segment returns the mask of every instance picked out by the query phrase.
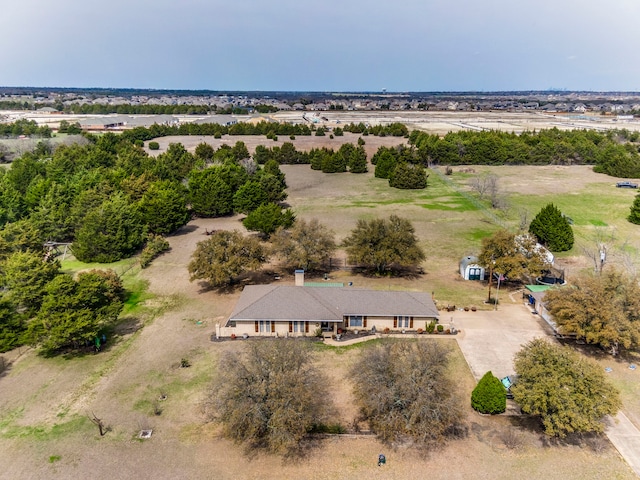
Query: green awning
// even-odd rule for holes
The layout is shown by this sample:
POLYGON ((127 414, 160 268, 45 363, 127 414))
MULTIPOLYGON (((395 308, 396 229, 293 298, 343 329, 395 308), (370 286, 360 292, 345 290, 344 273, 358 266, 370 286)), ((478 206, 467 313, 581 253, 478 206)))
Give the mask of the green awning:
POLYGON ((531 292, 535 293, 536 292, 542 292, 547 290, 553 286, 547 285, 526 285, 525 288, 531 292))

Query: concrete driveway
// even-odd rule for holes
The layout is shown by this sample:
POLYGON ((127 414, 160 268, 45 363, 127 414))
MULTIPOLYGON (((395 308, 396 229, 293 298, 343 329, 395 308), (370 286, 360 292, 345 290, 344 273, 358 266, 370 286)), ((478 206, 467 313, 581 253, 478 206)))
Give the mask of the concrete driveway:
POLYGON ((530 310, 522 304, 505 304, 499 306, 498 311, 470 311, 442 312, 440 323, 448 323, 453 319, 454 326, 462 332, 456 338, 474 376, 479 380, 488 370, 500 378, 514 373, 513 366, 514 355, 526 343, 536 338, 552 335, 545 323, 538 315, 533 315, 530 310))
MULTIPOLYGON (((513 366, 514 355, 524 344, 535 338, 553 336, 546 323, 537 315, 533 315, 527 305, 515 303, 501 305, 497 311, 475 312, 455 311, 441 314, 441 323, 447 323, 453 319, 454 326, 462 331, 456 338, 474 376, 479 380, 489 369, 496 377, 501 378, 514 373, 513 366)), ((607 417, 605 432, 609 439, 636 474, 640 475, 640 430, 620 411, 615 418, 607 417)))

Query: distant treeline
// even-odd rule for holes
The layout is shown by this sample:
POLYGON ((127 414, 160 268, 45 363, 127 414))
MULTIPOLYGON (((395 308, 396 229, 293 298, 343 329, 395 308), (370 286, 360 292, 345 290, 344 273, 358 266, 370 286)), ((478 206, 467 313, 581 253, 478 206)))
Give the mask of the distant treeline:
POLYGON ((175 105, 140 104, 119 104, 115 105, 103 104, 74 103, 66 105, 59 103, 36 103, 0 100, 0 110, 37 110, 44 107, 51 107, 62 113, 73 114, 161 114, 169 115, 174 114, 188 115, 227 114, 245 115, 254 111, 260 113, 270 113, 278 111, 277 107, 263 104, 247 107, 230 106, 226 108, 221 108, 216 105, 187 105, 183 104, 175 105))
POLYGON ((396 122, 386 125, 380 125, 368 126, 361 122, 357 124, 351 123, 344 126, 341 128, 346 132, 365 135, 371 135, 383 137, 388 136, 403 137, 409 135, 409 130, 403 123, 396 122))
MULTIPOLYGON (((309 136, 316 130, 324 132, 326 127, 320 127, 316 129, 315 125, 280 123, 261 121, 257 123, 240 122, 230 125, 222 125, 213 123, 201 124, 161 125, 155 124, 148 127, 138 127, 130 130, 126 130, 121 134, 127 139, 145 141, 160 137, 175 135, 212 135, 218 137, 225 135, 264 135, 273 140, 279 135, 289 136, 309 136)), ((344 131, 363 135, 386 136, 393 136, 400 137, 410 135, 406 125, 399 123, 394 123, 386 125, 367 126, 363 123, 355 124, 351 123, 335 129, 339 137, 344 131)))
POLYGON ((412 132, 409 138, 410 145, 414 147, 411 157, 414 163, 448 165, 568 165, 585 164, 594 165, 594 171, 617 177, 630 178, 640 178, 640 158, 639 147, 640 133, 618 130, 602 133, 591 130, 580 130, 564 131, 554 128, 537 132, 526 132, 519 134, 494 131, 449 133, 443 137, 416 131, 412 132))
POLYGON ((280 135, 311 135, 311 129, 306 125, 296 125, 281 123, 274 123, 263 121, 254 124, 242 122, 230 125, 224 125, 212 123, 201 124, 189 123, 178 125, 161 125, 155 124, 148 127, 137 127, 133 129, 123 131, 122 136, 132 141, 139 140, 146 141, 155 138, 176 135, 210 135, 219 138, 223 135, 265 135, 270 138, 280 135))
POLYGON ((51 138, 51 129, 47 126, 38 126, 35 121, 23 120, 17 120, 16 122, 5 124, 0 123, 0 137, 17 137, 22 135, 29 136, 33 136, 47 138, 51 138))

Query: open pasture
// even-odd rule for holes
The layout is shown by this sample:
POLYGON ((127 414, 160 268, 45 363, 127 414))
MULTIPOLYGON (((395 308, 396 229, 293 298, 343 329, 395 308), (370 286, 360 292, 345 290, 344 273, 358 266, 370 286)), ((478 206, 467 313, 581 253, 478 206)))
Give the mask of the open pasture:
MULTIPOLYGON (((189 282, 186 266, 197 242, 205 239, 204 230, 242 228, 239 216, 216 219, 197 219, 169 238, 172 249, 143 271, 124 265, 117 265, 138 295, 128 306, 122 325, 102 354, 68 358, 42 359, 26 348, 5 356, 14 362, 0 378, 0 467, 7 478, 130 478, 139 476, 162 478, 283 478, 476 478, 636 478, 611 445, 550 444, 529 424, 517 429, 516 450, 506 447, 514 442, 506 436, 521 420, 517 416, 482 417, 467 409, 469 436, 426 454, 405 446, 394 450, 369 436, 334 437, 320 441, 305 458, 293 461, 259 454, 247 456, 241 448, 221 438, 216 427, 206 421, 203 405, 211 379, 216 375, 214 364, 224 350, 240 346, 242 341, 213 343, 209 340, 216 324, 229 316, 240 291, 217 292, 189 282), (92 412, 104 420, 111 430, 102 438, 88 417, 92 412), (154 428, 153 438, 143 441, 136 438, 139 429, 154 428), (387 466, 378 469, 375 462, 378 452, 387 453, 387 466), (179 368, 182 358, 190 360, 190 368, 179 368), (148 281, 148 295, 141 290, 148 281)), ((569 273, 590 267, 580 245, 591 245, 594 235, 606 231, 611 243, 612 264, 638 266, 639 232, 625 220, 634 192, 615 188, 616 179, 593 173, 589 167, 473 167, 474 172, 455 170, 451 177, 430 173, 428 189, 419 191, 394 190, 372 174, 324 174, 303 166, 283 166, 289 188, 288 202, 300 218, 317 218, 331 227, 340 241, 355 225, 357 219, 396 214, 410 219, 426 252, 425 274, 417 278, 359 277, 348 271, 334 271, 331 277, 363 287, 433 291, 439 303, 482 306, 487 286, 459 279, 458 262, 461 256, 479 252, 481 239, 501 227, 494 220, 515 229, 524 208, 533 216, 545 203, 554 202, 573 219, 578 242, 572 251, 558 257, 569 273), (502 213, 478 207, 469 197, 471 177, 487 172, 496 173, 510 207, 502 213)), ((336 420, 348 424, 355 414, 347 370, 362 347, 345 349, 320 348, 315 356, 322 369, 328 372, 336 406, 336 420)), ((454 342, 454 371, 462 395, 468 398, 474 383, 472 374, 454 342)), ((504 302, 520 304, 519 291, 500 291, 504 302)), ((636 392, 631 387, 625 396, 625 408, 637 409, 636 403, 626 403, 636 392)), ((76 271, 86 266, 68 260, 63 267, 76 271)), ((616 376, 623 388, 632 373, 616 376)), ((283 275, 281 282, 292 282, 291 275, 283 275)))

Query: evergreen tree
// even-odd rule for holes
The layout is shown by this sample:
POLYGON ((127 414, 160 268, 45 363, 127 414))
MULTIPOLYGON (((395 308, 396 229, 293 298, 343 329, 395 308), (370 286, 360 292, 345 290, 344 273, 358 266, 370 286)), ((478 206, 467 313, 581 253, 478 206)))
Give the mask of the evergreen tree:
POLYGON ((296 218, 290 209, 283 210, 279 205, 272 203, 268 203, 260 206, 254 210, 243 220, 243 224, 248 230, 260 232, 263 236, 267 237, 277 230, 278 226, 287 228, 291 226, 296 218))
POLYGON ((136 252, 143 244, 146 238, 146 227, 143 222, 138 207, 131 204, 123 194, 116 194, 88 213, 84 219, 82 226, 78 229, 73 246, 73 252, 77 259, 84 262, 92 262, 111 263, 127 257, 136 252))
POLYGON ((220 173, 220 167, 213 167, 200 171, 192 171, 189 180, 189 189, 192 208, 194 213, 199 216, 206 217, 212 217, 230 214, 233 210, 233 192, 230 186, 225 182, 220 173))
POLYGON ((506 390, 498 378, 493 375, 489 370, 481 379, 472 392, 471 399, 471 404, 472 408, 481 413, 490 414, 496 414, 503 413, 506 409, 506 390))
POLYGON ((173 232, 188 222, 190 217, 186 203, 186 189, 180 184, 169 181, 154 182, 142 197, 139 203, 142 219, 147 226, 149 231, 156 234, 168 234, 173 232))
POLYGON ((567 219, 556 206, 551 203, 541 209, 529 226, 529 232, 535 236, 541 244, 545 245, 549 250, 554 252, 567 251, 573 247, 574 241, 574 237, 572 228, 567 219))
POLYGON ((367 156, 365 151, 362 145, 357 146, 359 147, 353 149, 349 158, 348 164, 350 173, 365 173, 368 171, 367 162, 367 156))
POLYGON ((385 149, 374 155, 376 161, 374 175, 378 178, 390 178, 397 164, 396 159, 389 149, 385 149))
POLYGON ((635 224, 640 224, 640 194, 635 196, 635 198, 633 203, 630 209, 630 214, 628 217, 628 221, 635 224))
POLYGON ((15 306, 12 302, 5 298, 0 298, 0 353, 6 352, 22 345, 23 343, 23 334, 26 329, 26 324, 24 316, 17 313, 15 306))
POLYGON ((322 163, 322 171, 325 173, 337 173, 346 172, 347 168, 347 160, 343 154, 339 151, 325 156, 322 163))
POLYGON ((59 274, 60 265, 58 261, 50 262, 43 260, 43 253, 28 251, 22 252, 18 251, 8 257, 3 266, 3 284, 8 291, 7 296, 14 304, 28 315, 34 314, 41 306, 45 285, 59 274))
POLYGON ((260 206, 268 202, 269 200, 268 192, 264 190, 260 182, 254 181, 253 180, 247 182, 237 190, 233 198, 234 211, 236 212, 248 214, 260 206))
POLYGON ((124 291, 120 280, 114 272, 95 270, 78 274, 78 280, 67 274, 59 275, 46 286, 43 304, 37 316, 29 324, 27 335, 31 344, 40 346, 45 353, 52 353, 64 347, 78 348, 95 339, 104 329, 115 322, 123 306, 124 291))
POLYGON ((404 162, 399 162, 395 168, 389 179, 389 185, 394 188, 405 189, 424 189, 427 185, 427 175, 424 168, 419 165, 415 165, 404 162))

